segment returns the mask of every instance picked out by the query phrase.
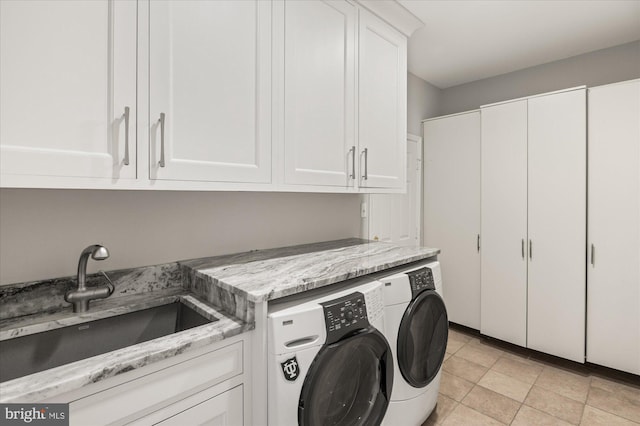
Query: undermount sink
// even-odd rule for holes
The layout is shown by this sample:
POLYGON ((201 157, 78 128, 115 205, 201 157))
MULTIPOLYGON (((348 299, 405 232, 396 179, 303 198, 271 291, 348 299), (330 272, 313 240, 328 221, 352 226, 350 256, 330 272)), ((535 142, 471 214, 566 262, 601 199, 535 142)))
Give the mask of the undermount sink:
POLYGON ((208 319, 181 302, 174 302, 168 304, 66 327, 7 340, 0 342, 0 382, 6 381, 126 347, 216 321, 217 319, 208 319))

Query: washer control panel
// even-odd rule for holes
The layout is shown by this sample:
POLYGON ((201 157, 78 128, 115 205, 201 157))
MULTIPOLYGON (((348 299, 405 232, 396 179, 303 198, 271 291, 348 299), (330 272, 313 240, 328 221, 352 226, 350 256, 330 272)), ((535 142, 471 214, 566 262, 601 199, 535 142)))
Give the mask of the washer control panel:
POLYGON ((367 308, 364 294, 360 292, 355 292, 348 295, 327 302, 321 303, 324 311, 326 331, 327 331, 327 343, 333 343, 339 340, 347 334, 355 330, 365 328, 369 326, 367 314, 367 308))
POLYGON ((413 298, 419 293, 425 290, 435 290, 435 286, 433 274, 432 269, 425 267, 420 269, 413 271, 407 273, 409 280, 413 298))

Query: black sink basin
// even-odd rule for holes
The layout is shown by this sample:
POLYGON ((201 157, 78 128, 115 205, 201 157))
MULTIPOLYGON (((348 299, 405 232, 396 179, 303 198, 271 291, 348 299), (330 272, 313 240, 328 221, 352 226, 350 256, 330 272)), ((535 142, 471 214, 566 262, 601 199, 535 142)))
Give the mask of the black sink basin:
POLYGON ((85 323, 7 340, 0 342, 0 383, 9 380, 108 352, 171 334, 216 321, 206 318, 180 301, 164 305, 85 323))

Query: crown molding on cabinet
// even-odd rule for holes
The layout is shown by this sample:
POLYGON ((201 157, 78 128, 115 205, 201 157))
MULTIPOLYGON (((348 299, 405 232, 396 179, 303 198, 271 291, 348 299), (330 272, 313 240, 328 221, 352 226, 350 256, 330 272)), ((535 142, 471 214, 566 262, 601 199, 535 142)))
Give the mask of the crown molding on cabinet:
POLYGON ((426 25, 419 18, 414 15, 407 9, 395 0, 355 0, 358 4, 365 8, 384 20, 402 33, 408 38, 418 29, 426 25))

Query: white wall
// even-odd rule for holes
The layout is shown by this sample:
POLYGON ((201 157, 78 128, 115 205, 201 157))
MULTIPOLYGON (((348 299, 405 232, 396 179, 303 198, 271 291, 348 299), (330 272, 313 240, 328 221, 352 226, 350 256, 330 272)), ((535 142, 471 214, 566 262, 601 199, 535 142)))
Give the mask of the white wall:
POLYGON ((416 76, 408 72, 408 82, 407 80, 408 94, 407 98, 408 104, 408 126, 407 124, 408 133, 420 136, 422 135, 422 130, 421 121, 427 118, 435 117, 440 115, 440 106, 442 90, 436 87, 416 76))
POLYGON ((594 86, 638 78, 640 77, 640 40, 631 43, 600 50, 521 70, 445 89, 441 93, 440 115, 455 113, 475 109, 481 105, 551 91, 582 85, 594 86))
POLYGON ((61 190, 0 189, 0 285, 12 283, 75 275, 80 251, 87 245, 100 242, 110 250, 111 258, 101 262, 90 261, 90 271, 101 269, 109 270, 165 263, 178 260, 258 249, 360 236, 360 196, 353 194, 246 193, 204 192, 61 190))

